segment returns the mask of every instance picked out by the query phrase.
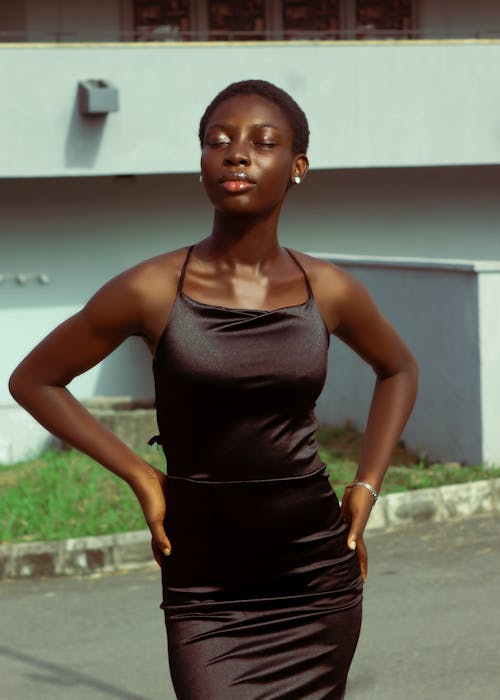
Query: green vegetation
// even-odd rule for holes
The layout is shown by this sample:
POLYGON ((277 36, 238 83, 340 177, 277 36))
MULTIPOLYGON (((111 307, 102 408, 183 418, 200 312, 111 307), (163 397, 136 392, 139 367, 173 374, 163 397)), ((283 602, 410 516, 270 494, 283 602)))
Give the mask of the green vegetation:
MULTIPOLYGON (((0 468, 0 541, 25 541, 58 539, 145 529, 143 516, 134 495, 124 483, 88 458, 75 451, 60 451, 48 450, 36 459, 10 467, 0 468)), ((500 476, 500 468, 485 470, 480 467, 466 467, 455 463, 428 465, 424 458, 407 452, 401 443, 394 454, 393 464, 388 471, 382 492, 385 493, 459 483, 500 476)), ((361 443, 361 435, 350 426, 339 429, 320 429, 318 436, 320 441, 322 458, 327 463, 330 476, 339 497, 343 495, 343 486, 352 480, 361 443)), ((164 460, 161 452, 151 448, 143 457, 156 466, 163 469, 164 460)))
MULTIPOLYGON (((134 494, 125 483, 84 455, 72 450, 60 452, 49 449, 33 461, 20 464, 13 468, 0 470, 0 541, 51 540, 145 529, 144 518, 134 494)), ((154 449, 146 457, 159 468, 162 462, 160 454, 154 449)))
MULTIPOLYGON (((429 463, 425 456, 408 452, 401 441, 395 450, 381 490, 382 494, 449 485, 500 477, 500 467, 485 469, 481 466, 465 466, 456 462, 444 463, 429 463)), ((318 437, 321 446, 320 453, 327 466, 332 483, 340 499, 344 491, 343 486, 352 481, 361 449, 362 435, 351 426, 347 425, 341 428, 319 428, 318 437)))

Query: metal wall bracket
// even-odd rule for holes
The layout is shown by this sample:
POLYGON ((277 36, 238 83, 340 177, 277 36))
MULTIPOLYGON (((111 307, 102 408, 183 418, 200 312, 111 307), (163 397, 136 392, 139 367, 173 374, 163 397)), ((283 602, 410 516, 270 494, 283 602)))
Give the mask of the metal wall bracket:
POLYGON ((101 115, 119 111, 118 96, 118 89, 107 80, 97 79, 79 80, 78 87, 78 102, 80 115, 101 115))

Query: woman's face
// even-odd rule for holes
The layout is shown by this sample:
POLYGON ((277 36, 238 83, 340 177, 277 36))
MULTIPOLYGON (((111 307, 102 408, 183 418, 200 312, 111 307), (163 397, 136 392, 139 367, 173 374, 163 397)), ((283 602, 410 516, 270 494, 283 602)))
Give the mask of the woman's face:
POLYGON ((207 123, 202 146, 201 167, 205 189, 210 200, 218 211, 236 214, 255 215, 266 213, 280 206, 295 175, 304 176, 307 169, 307 159, 305 155, 293 155, 293 133, 290 123, 277 105, 257 95, 242 95, 228 98, 215 109, 207 123))

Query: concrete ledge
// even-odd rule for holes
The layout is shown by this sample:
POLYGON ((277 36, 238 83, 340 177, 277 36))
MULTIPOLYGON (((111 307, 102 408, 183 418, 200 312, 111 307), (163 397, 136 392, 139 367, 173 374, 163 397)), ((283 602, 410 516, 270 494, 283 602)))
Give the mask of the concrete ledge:
POLYGON ((59 541, 17 543, 0 545, 0 578, 19 578, 76 575, 87 575, 95 573, 105 573, 154 565, 150 543, 151 536, 148 530, 110 535, 75 538, 59 541))
MULTIPOLYGON (((149 529, 112 535, 75 538, 59 541, 17 543, 0 545, 0 579, 12 579, 105 573, 156 566, 151 551, 149 529)), ((390 494, 380 498, 373 511, 367 526, 367 531, 379 531, 403 527, 426 521, 443 522, 492 511, 500 512, 500 478, 476 482, 390 494)))
POLYGON ((391 256, 374 256, 347 254, 336 254, 312 251, 307 253, 314 257, 325 259, 338 264, 348 264, 352 266, 374 268, 419 269, 466 273, 500 273, 500 261, 494 260, 471 260, 461 259, 391 256))
POLYGON ((500 512, 500 479, 487 480, 398 493, 389 494, 380 499, 373 511, 367 526, 367 531, 401 527, 427 521, 442 522, 496 510, 500 512))
POLYGON ((147 443, 150 438, 158 433, 156 414, 152 400, 135 400, 130 397, 96 397, 83 402, 86 407, 98 421, 106 427, 133 450, 139 451, 147 449, 147 443))

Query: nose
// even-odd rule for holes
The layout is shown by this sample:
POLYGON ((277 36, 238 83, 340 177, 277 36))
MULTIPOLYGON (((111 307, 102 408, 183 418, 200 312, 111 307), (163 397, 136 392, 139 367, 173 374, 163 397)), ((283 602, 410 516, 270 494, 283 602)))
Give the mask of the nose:
POLYGON ((230 148, 228 148, 225 154, 224 163, 226 165, 248 165, 250 162, 250 158, 248 152, 244 148, 241 143, 233 143, 230 148))

